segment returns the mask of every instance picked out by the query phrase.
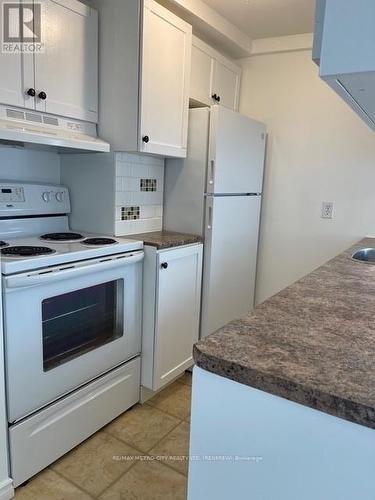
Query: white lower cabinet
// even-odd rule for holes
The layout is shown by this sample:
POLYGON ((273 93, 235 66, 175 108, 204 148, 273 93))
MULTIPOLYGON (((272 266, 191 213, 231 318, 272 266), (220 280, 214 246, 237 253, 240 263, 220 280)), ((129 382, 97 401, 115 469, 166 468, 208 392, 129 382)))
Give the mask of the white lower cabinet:
POLYGON ((145 246, 144 283, 143 340, 142 345, 142 386, 156 392, 183 372, 193 364, 192 352, 194 343, 198 341, 199 333, 203 244, 198 244, 159 251, 154 247, 145 246))

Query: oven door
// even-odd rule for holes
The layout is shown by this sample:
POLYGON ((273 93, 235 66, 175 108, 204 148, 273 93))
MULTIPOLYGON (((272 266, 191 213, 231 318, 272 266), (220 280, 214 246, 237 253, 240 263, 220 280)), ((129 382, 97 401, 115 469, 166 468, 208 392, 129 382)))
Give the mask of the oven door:
POLYGON ((142 269, 143 251, 125 254, 10 276, 3 278, 4 290, 4 322, 5 326, 8 411, 9 422, 15 422, 140 353, 141 347, 142 269))

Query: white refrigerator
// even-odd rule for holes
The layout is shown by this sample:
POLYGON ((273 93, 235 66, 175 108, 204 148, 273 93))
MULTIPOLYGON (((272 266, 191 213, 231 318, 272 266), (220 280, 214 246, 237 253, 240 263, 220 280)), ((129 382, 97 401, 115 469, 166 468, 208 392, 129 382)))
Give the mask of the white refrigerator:
POLYGON ((164 214, 164 229, 199 234, 205 238, 201 320, 201 337, 206 336, 252 309, 254 305, 256 270, 266 137, 266 129, 263 124, 221 106, 191 109, 189 117, 188 154, 187 159, 168 159, 166 163, 164 214))

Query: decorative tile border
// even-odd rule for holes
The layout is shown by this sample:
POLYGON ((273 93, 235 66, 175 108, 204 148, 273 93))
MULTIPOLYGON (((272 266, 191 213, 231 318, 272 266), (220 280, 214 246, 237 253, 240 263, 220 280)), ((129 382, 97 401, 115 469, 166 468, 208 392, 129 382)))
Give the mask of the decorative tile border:
POLYGON ((162 228, 163 199, 164 177, 164 159, 155 157, 124 153, 116 153, 116 235, 120 236, 122 235, 159 230, 162 228))
POLYGON ((157 179, 140 179, 140 190, 146 192, 153 192, 157 191, 157 179))
POLYGON ((140 219, 140 208, 139 206, 135 206, 133 207, 121 207, 121 219, 122 221, 129 220, 136 220, 140 219))

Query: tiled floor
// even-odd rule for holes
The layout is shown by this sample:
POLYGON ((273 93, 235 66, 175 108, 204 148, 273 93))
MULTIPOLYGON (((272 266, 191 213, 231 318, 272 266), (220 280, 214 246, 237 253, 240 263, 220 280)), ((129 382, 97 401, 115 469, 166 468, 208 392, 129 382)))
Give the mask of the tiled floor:
POLYGON ((138 405, 122 415, 100 431, 35 477, 26 485, 16 490, 16 500, 87 500, 91 499, 112 500, 185 500, 188 463, 180 457, 186 457, 188 453, 191 387, 191 375, 187 373, 143 406, 138 405))

